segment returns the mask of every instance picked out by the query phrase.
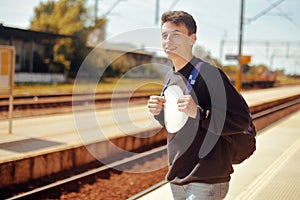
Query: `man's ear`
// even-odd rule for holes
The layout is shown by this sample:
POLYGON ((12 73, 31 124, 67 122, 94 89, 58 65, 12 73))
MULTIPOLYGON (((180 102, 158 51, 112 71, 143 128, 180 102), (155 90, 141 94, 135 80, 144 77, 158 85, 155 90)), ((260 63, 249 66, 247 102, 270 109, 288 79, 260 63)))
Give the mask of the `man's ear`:
POLYGON ((195 42, 196 42, 197 38, 196 34, 194 33, 190 35, 190 40, 192 46, 195 42))

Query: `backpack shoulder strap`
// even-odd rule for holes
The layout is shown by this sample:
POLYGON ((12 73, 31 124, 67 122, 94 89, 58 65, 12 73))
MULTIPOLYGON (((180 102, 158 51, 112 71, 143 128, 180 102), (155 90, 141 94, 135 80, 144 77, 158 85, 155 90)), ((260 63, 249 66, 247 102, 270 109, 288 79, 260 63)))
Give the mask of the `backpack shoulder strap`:
POLYGON ((192 90, 193 86, 195 83, 199 73, 202 65, 204 63, 201 61, 199 61, 196 66, 195 66, 191 72, 191 74, 189 76, 187 83, 187 90, 188 94, 190 94, 192 90))
MULTIPOLYGON (((204 63, 201 61, 199 61, 196 66, 195 66, 191 72, 187 81, 187 90, 189 95, 192 90, 193 86, 195 83, 199 73, 202 65, 204 63)), ((171 74, 166 80, 164 84, 164 86, 161 92, 160 96, 164 96, 164 93, 168 86, 170 82, 171 76, 171 74)))

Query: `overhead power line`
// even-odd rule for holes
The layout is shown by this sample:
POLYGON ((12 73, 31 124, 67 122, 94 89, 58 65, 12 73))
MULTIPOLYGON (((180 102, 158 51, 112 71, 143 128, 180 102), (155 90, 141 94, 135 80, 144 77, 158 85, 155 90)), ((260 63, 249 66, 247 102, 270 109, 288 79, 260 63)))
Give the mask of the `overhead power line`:
MULTIPOLYGON (((263 40, 247 40, 243 41, 244 44, 253 45, 267 45, 265 44, 273 45, 286 46, 288 43, 291 46, 296 46, 300 47, 300 41, 294 40, 263 40)), ((233 45, 237 43, 237 41, 235 40, 224 40, 224 43, 229 44, 227 43, 232 43, 233 45)))
POLYGON ((280 0, 272 4, 268 7, 253 17, 247 20, 248 25, 249 24, 254 21, 266 14, 270 11, 276 7, 284 1, 286 0, 280 0))
POLYGON ((104 18, 109 15, 112 10, 122 1, 124 0, 118 0, 106 11, 107 12, 103 14, 102 17, 104 18))
MULTIPOLYGON (((160 0, 156 0, 155 7, 155 24, 158 24, 159 20, 159 13, 160 15, 159 10, 160 0)), ((179 0, 174 0, 172 4, 171 5, 168 10, 173 10, 174 6, 175 7, 179 0)))
MULTIPOLYGON (((291 17, 284 12, 278 7, 276 7, 276 9, 279 13, 278 12, 278 16, 280 16, 286 19, 291 22, 291 23, 299 29, 300 29, 300 26, 296 23, 294 21, 291 17)), ((266 0, 271 3, 273 3, 269 0, 266 0)))
POLYGON ((173 10, 176 5, 177 4, 179 0, 175 0, 169 8, 168 10, 173 10))
MULTIPOLYGON (((122 1, 124 0, 118 0, 116 1, 112 4, 112 6, 102 15, 102 19, 103 18, 107 17, 114 8, 122 1)), ((94 13, 95 11, 94 15, 96 16, 94 16, 95 20, 94 18, 95 24, 96 24, 98 17, 98 10, 99 0, 95 0, 94 9, 94 13)))

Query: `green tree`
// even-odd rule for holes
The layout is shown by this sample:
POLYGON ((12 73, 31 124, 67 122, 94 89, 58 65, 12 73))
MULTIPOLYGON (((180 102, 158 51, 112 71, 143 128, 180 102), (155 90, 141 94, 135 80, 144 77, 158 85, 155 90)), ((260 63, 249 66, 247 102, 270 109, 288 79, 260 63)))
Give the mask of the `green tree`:
POLYGON ((34 9, 34 16, 30 24, 30 29, 32 30, 48 32, 58 34, 73 36, 73 38, 65 38, 56 40, 54 43, 50 43, 52 52, 47 52, 48 56, 45 60, 45 63, 49 64, 51 72, 67 72, 70 68, 74 53, 79 46, 74 44, 74 39, 81 31, 85 29, 85 25, 88 24, 90 18, 89 17, 87 9, 85 5, 87 0, 63 0, 55 1, 51 0, 47 2, 41 2, 39 6, 34 9))
POLYGON ((31 30, 42 31, 47 32, 58 33, 58 31, 53 24, 52 20, 50 20, 50 19, 55 7, 55 2, 53 1, 42 3, 44 2, 40 2, 40 5, 34 9, 34 16, 30 23, 30 28, 31 30))

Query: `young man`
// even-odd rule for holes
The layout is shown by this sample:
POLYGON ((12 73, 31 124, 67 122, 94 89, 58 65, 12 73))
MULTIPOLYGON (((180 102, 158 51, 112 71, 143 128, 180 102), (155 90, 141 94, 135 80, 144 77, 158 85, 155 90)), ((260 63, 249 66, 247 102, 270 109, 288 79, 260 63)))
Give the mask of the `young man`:
MULTIPOLYGON (((248 130, 250 117, 245 104, 242 100, 239 93, 233 87, 224 73, 220 69, 193 56, 192 52, 192 48, 196 40, 196 32, 197 26, 192 16, 184 11, 171 11, 163 14, 161 20, 162 45, 165 53, 172 62, 173 66, 173 70, 168 77, 166 84, 167 89, 176 84, 183 91, 183 95, 178 98, 177 103, 178 111, 186 114, 188 118, 184 126, 174 133, 168 133, 168 162, 169 168, 166 178, 170 183, 172 192, 174 199, 224 199, 228 191, 230 176, 233 171, 230 153, 230 143, 221 136, 231 134, 248 130), (193 90, 189 93, 186 89, 189 77, 197 64, 201 65, 199 74, 194 81, 193 90)), ((148 101, 147 105, 149 110, 160 123, 164 125, 165 119, 164 106, 168 100, 163 96, 151 96, 148 101)), ((177 120, 168 118, 166 123, 170 120, 177 120)))

